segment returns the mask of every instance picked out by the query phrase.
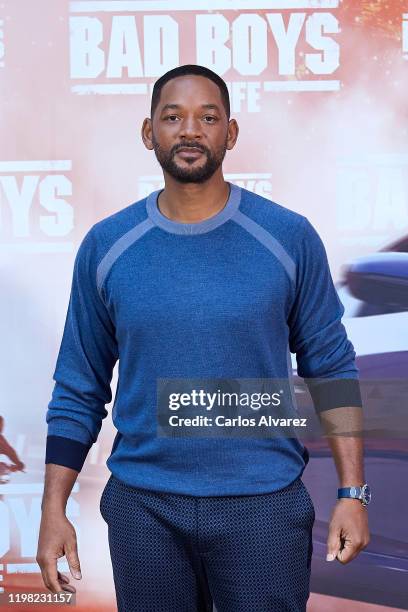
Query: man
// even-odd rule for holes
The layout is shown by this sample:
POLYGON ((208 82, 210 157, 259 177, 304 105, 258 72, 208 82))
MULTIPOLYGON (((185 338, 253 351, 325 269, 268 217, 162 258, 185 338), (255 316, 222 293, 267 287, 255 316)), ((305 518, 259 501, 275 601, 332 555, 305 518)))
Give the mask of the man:
MULTIPOLYGON (((96 442, 111 394, 110 384, 115 363, 120 358, 119 380, 112 417, 118 431, 107 464, 111 472, 100 501, 100 510, 107 523, 118 609, 127 612, 190 612, 211 610, 213 602, 218 612, 304 611, 308 600, 314 506, 301 478, 309 453, 297 438, 169 437, 157 435, 158 379, 282 379, 290 377, 290 351, 296 354, 299 376, 324 379, 324 384, 310 385, 317 412, 332 427, 332 416, 339 412, 360 427, 361 402, 354 350, 340 319, 344 312, 333 285, 323 244, 307 218, 225 181, 221 170, 225 153, 236 145, 239 125, 230 116, 228 91, 221 77, 201 66, 186 65, 167 72, 154 85, 150 117, 143 121, 142 136, 146 148, 154 151, 164 173, 165 188, 96 223, 85 236, 75 261, 70 304, 54 377, 56 384, 47 414, 48 427, 45 487, 37 558, 46 587, 53 592, 75 589, 57 570, 56 559, 65 554, 73 577, 81 577, 75 532, 65 515, 65 504, 92 444, 96 442)), ((340 499, 334 507, 328 538, 328 559, 348 563, 368 542, 367 512, 359 499, 340 499)), ((362 442, 360 437, 330 437, 341 486, 345 488, 364 485, 362 442)))

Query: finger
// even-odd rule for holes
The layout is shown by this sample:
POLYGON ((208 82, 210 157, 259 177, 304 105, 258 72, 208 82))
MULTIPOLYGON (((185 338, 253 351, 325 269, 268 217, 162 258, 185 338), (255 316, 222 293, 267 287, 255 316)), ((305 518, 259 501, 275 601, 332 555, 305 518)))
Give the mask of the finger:
POLYGON ((69 578, 60 572, 58 572, 58 579, 62 585, 62 588, 69 591, 73 593, 77 592, 76 591, 75 587, 69 583, 69 578))
POLYGON ((64 592, 58 580, 57 564, 56 560, 51 560, 53 561, 48 561, 44 564, 42 573, 45 586, 53 593, 57 593, 64 592))
POLYGON ((60 572, 58 572, 58 579, 62 581, 62 582, 69 583, 69 581, 68 577, 63 574, 60 572))
POLYGON ((78 555, 77 548, 76 544, 66 545, 65 551, 65 555, 69 566, 70 571, 72 575, 75 579, 81 579, 82 577, 80 563, 78 555))
POLYGON ((326 561, 334 561, 336 558, 341 548, 341 532, 339 528, 333 526, 329 526, 329 532, 327 542, 327 550, 326 561))
POLYGON ((350 540, 346 540, 343 548, 338 552, 337 558, 340 562, 344 564, 348 563, 356 557, 361 548, 361 545, 355 541, 350 540))
POLYGON ((62 586, 62 590, 63 588, 64 592, 76 593, 76 590, 74 586, 70 584, 63 583, 62 586))

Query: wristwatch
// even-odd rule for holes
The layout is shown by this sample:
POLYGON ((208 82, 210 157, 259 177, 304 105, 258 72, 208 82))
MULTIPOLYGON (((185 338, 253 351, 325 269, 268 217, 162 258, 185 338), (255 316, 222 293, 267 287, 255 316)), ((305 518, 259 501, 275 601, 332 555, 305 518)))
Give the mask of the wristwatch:
POLYGON ((371 499, 371 490, 368 484, 366 483, 362 486, 338 488, 338 499, 343 498, 351 498, 360 500, 363 506, 367 506, 371 499))

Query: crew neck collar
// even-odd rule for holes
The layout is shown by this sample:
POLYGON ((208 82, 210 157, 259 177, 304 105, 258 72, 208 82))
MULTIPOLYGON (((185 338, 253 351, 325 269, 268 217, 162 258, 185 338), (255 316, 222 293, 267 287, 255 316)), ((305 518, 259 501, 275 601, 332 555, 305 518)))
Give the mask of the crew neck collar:
POLYGON ((164 189, 156 190, 148 195, 146 203, 147 212, 150 218, 155 224, 168 232, 178 234, 191 235, 205 233, 214 229, 224 223, 232 217, 239 207, 241 196, 241 188, 234 184, 228 182, 230 189, 229 196, 224 208, 214 215, 202 221, 193 223, 184 223, 173 220, 163 215, 158 206, 158 196, 164 189))

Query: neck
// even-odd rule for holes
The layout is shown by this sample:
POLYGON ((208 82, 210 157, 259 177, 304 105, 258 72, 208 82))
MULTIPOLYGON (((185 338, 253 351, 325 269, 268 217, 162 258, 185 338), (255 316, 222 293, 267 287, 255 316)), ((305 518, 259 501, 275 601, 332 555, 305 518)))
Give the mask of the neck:
POLYGON ((165 172, 164 174, 165 184, 165 188, 160 194, 158 200, 158 205, 162 214, 172 220, 183 223, 193 223, 202 221, 215 215, 224 208, 229 196, 229 185, 224 179, 221 169, 218 169, 209 180, 203 183, 181 183, 176 180, 165 172))

